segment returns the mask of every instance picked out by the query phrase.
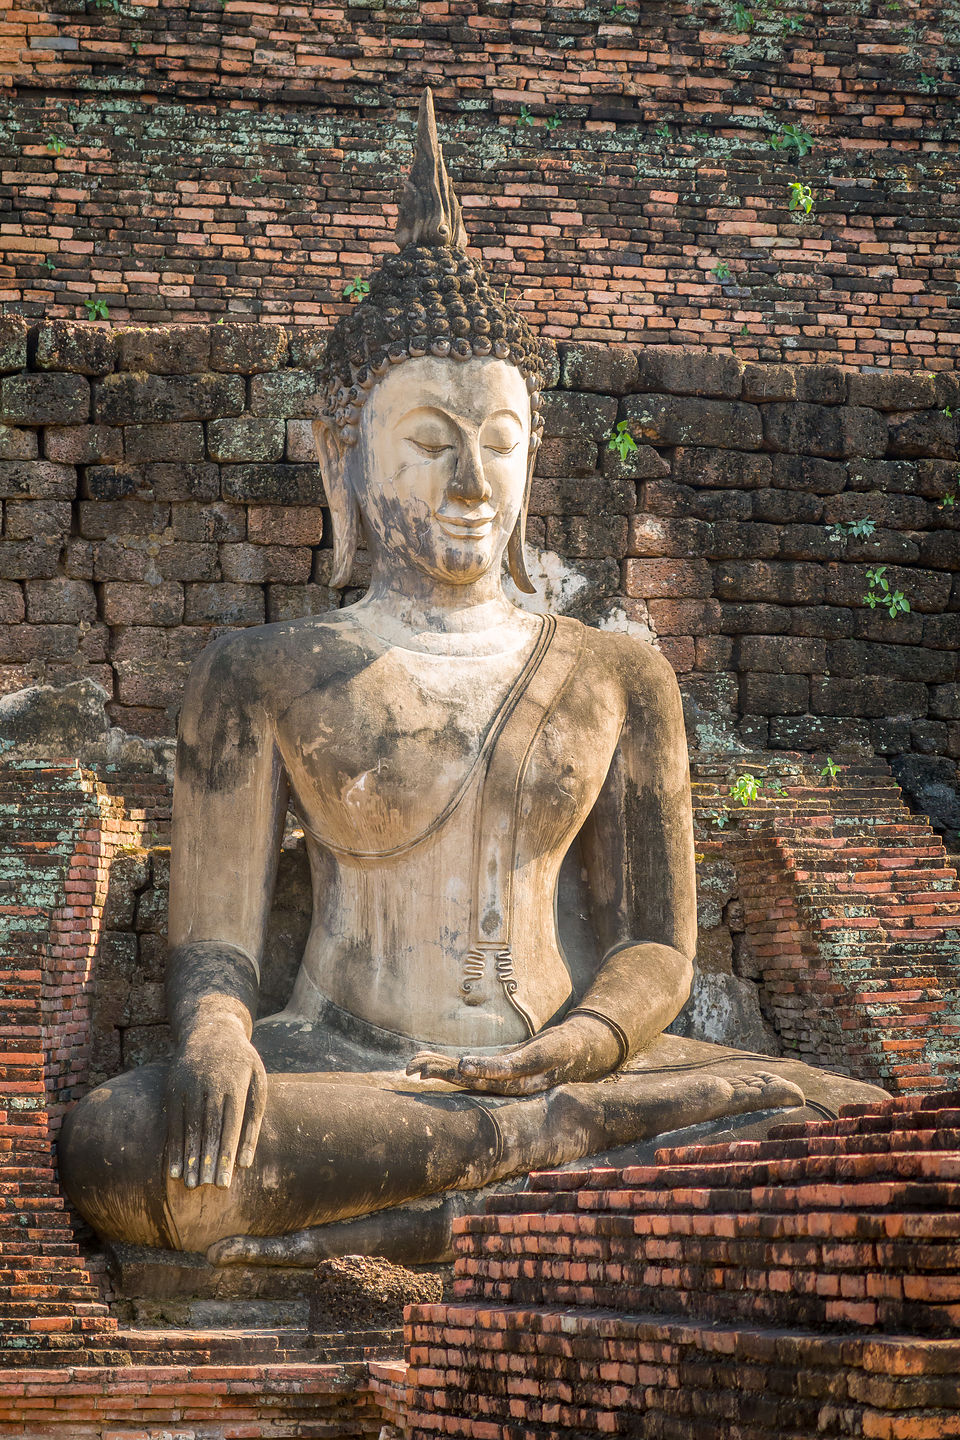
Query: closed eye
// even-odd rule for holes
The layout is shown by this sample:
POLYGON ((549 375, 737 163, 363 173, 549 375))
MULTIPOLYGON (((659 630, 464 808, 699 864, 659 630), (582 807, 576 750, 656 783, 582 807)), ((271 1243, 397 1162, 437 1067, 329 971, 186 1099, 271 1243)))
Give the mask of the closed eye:
POLYGON ((420 453, 429 457, 437 457, 449 451, 453 448, 451 445, 443 443, 430 444, 417 440, 412 437, 408 437, 408 442, 420 453))
POLYGON ((507 443, 500 444, 488 444, 484 446, 485 449, 499 455, 504 456, 511 454, 516 450, 518 442, 507 443))

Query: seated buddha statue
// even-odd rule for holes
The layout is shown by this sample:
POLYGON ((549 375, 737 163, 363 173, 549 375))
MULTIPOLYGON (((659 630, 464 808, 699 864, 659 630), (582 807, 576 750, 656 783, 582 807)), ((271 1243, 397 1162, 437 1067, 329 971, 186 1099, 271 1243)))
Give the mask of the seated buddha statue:
POLYGON ((504 591, 504 567, 520 592, 530 592, 523 540, 549 353, 467 254, 461 212, 442 160, 428 91, 397 225, 398 253, 385 259, 366 295, 332 330, 318 383, 324 411, 314 430, 334 531, 334 585, 345 585, 362 538, 373 572, 364 598, 332 612, 226 634, 206 648, 190 676, 180 719, 174 791, 167 988, 174 1055, 96 1087, 66 1118, 59 1155, 70 1201, 104 1238, 206 1255, 213 1262, 310 1264, 321 1256, 364 1251, 423 1261, 449 1253, 449 1216, 484 1187, 722 1117, 874 1097, 874 1088, 801 1065, 664 1035, 688 996, 697 939, 689 764, 677 681, 668 663, 650 643, 517 606, 504 591), (290 1000, 282 1012, 256 1022, 259 966, 288 806, 302 825, 313 877, 313 922, 290 1000), (558 901, 565 857, 577 903, 558 901))

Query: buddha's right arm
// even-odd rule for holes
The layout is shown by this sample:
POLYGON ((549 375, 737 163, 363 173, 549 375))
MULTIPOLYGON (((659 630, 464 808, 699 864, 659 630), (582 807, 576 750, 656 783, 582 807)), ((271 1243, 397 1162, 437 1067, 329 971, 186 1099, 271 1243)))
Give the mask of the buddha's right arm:
POLYGON ((259 968, 288 794, 259 677, 241 637, 233 636, 208 647, 190 675, 180 720, 173 811, 167 988, 168 1012, 177 1047, 168 1076, 168 1170, 187 1184, 229 1185, 235 1164, 252 1164, 266 1090, 264 1070, 250 1039, 257 1008, 259 968))

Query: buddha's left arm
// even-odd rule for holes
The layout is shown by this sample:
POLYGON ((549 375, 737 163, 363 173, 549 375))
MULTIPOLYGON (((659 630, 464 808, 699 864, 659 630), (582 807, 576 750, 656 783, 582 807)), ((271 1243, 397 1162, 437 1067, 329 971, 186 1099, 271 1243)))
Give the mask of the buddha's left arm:
POLYGON ((581 852, 589 879, 595 927, 604 957, 596 977, 569 1017, 590 1015, 602 1020, 618 1035, 622 1059, 654 1040, 675 1018, 689 995, 697 933, 696 889, 688 755, 679 688, 671 666, 655 651, 645 645, 634 658, 622 736, 603 788, 581 836, 581 852))
POLYGON ((565 1019, 501 1056, 466 1057, 457 1064, 441 1057, 419 1057, 411 1068, 480 1091, 508 1094, 535 1093, 561 1082, 594 1080, 612 1072, 632 1053, 652 1041, 675 1018, 689 994, 696 941, 696 899, 688 759, 679 689, 672 668, 652 647, 624 641, 621 668, 625 717, 618 746, 601 792, 581 834, 581 851, 589 878, 594 922, 604 957, 594 981, 565 1019))

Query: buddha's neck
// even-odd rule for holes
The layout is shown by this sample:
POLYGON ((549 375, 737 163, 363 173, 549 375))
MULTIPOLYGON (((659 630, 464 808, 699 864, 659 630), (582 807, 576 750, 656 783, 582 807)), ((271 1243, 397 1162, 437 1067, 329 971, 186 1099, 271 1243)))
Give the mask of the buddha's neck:
POLYGON ((473 583, 465 585, 443 585, 413 570, 388 569, 375 563, 371 584, 363 598, 350 608, 355 617, 368 629, 390 643, 430 653, 470 656, 504 653, 521 646, 540 623, 510 602, 503 592, 498 566, 473 583))

